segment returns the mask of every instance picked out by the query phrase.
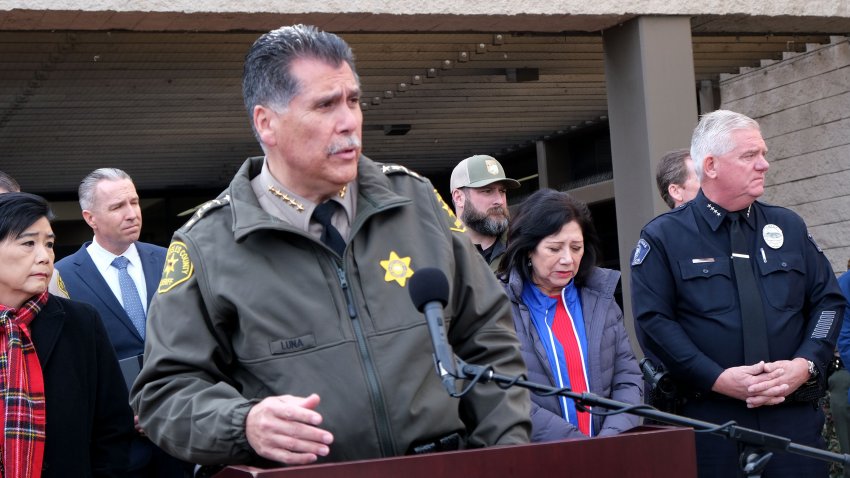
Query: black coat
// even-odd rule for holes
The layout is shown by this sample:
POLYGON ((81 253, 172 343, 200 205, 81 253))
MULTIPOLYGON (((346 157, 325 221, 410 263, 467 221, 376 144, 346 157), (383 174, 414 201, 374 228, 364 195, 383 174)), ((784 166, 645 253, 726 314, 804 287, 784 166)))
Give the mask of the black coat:
POLYGON ((127 392, 114 350, 97 313, 91 306, 51 295, 45 307, 31 323, 33 340, 44 375, 46 408, 46 442, 42 478, 57 477, 125 477, 129 461, 129 443, 134 434, 132 412, 127 401, 127 392))

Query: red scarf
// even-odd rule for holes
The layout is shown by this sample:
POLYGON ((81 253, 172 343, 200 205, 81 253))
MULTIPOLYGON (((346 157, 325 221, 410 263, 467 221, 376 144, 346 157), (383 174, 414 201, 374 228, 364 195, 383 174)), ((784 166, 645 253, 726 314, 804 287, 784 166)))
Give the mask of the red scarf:
POLYGON ((27 302, 17 310, 0 305, 0 393, 2 397, 0 404, 3 420, 2 463, 0 467, 5 478, 37 478, 41 476, 45 439, 46 418, 45 391, 42 371, 31 336, 29 325, 46 303, 49 297, 46 291, 27 302))

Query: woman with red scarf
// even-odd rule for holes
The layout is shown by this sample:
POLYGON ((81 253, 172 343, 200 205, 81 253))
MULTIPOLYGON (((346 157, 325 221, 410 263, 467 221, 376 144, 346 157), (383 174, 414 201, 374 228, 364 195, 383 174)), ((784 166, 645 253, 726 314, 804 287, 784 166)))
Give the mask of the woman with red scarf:
POLYGON ((52 213, 44 198, 26 193, 0 194, 0 418, 3 430, 0 457, 0 469, 4 478, 92 477, 119 477, 126 474, 133 419, 126 397, 127 392, 115 354, 98 315, 90 306, 49 295, 47 288, 53 269, 55 237, 50 224, 52 213))
MULTIPOLYGON (((597 267, 599 241, 587 206, 566 193, 544 188, 534 193, 519 206, 509 227, 506 252, 500 265, 499 273, 513 306, 514 322, 530 381, 559 388, 568 388, 577 393, 590 392, 599 396, 631 404, 642 404, 643 380, 624 325, 622 311, 613 298, 620 272, 597 267)), ((532 442, 615 435, 638 425, 639 417, 625 413, 611 415, 593 414, 576 407, 573 401, 564 397, 532 394, 532 442)))

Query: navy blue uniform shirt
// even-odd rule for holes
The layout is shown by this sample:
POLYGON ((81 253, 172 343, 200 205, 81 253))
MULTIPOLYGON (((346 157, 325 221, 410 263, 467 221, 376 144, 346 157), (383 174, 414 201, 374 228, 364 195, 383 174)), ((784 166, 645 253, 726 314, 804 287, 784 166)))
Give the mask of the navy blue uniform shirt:
MULTIPOLYGON (((701 191, 695 199, 652 220, 643 229, 631 262, 631 287, 633 311, 642 347, 658 357, 677 380, 696 390, 709 390, 724 369, 744 365, 741 316, 731 257, 727 211, 707 199, 701 191)), ((806 225, 799 216, 790 210, 756 201, 750 206, 745 229, 751 240, 750 256, 761 295, 768 332, 770 361, 785 360, 801 357, 814 361, 823 380, 827 362, 831 359, 843 316, 844 300, 829 262, 807 231, 806 225)))

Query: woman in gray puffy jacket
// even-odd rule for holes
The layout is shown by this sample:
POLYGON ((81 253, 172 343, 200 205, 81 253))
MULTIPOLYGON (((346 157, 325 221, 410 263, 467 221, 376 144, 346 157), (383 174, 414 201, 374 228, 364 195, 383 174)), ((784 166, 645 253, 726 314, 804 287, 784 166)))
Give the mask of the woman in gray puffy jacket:
MULTIPOLYGON (((578 393, 587 391, 603 397, 631 404, 643 402, 643 380, 623 322, 623 315, 613 296, 620 275, 618 271, 596 267, 599 241, 587 206, 567 193, 544 189, 533 193, 519 208, 510 225, 507 249, 498 273, 513 304, 514 322, 531 381, 556 387, 566 387, 578 393)), ((636 426, 640 418, 629 414, 602 416, 577 410, 572 400, 558 396, 541 396, 532 394, 532 441, 615 435, 636 426)))

